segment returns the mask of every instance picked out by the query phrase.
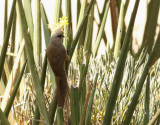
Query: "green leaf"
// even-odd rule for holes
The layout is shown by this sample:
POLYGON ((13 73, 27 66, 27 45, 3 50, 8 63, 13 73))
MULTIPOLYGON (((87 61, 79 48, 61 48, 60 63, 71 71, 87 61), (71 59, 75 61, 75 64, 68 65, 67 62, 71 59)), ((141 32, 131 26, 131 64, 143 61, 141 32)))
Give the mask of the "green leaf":
POLYGON ((10 124, 7 118, 1 109, 0 107, 0 123, 3 123, 3 125, 10 125, 10 124))
POLYGON ((7 29, 6 30, 3 44, 1 52, 0 63, 0 80, 1 78, 4 65, 4 63, 6 55, 8 45, 10 34, 12 23, 14 15, 15 8, 16 2, 16 0, 14 0, 12 6, 10 15, 9 20, 7 25, 7 29))

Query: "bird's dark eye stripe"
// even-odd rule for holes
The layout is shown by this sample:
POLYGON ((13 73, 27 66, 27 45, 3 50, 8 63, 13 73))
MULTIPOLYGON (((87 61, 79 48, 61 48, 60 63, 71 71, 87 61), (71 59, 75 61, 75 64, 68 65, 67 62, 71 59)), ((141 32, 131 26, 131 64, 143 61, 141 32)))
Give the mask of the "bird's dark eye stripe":
POLYGON ((61 38, 65 37, 61 34, 60 34, 56 37, 61 38))

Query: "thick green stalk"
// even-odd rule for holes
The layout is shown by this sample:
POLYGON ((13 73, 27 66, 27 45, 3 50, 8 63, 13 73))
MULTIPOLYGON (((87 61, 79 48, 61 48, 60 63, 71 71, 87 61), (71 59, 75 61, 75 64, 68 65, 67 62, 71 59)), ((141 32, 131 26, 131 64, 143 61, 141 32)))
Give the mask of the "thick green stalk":
POLYGON ((118 25, 116 38, 114 51, 114 55, 115 59, 117 59, 119 55, 121 44, 123 30, 124 18, 124 3, 125 2, 121 1, 121 4, 119 18, 118 25))
POLYGON ((78 18, 78 22, 77 27, 79 27, 82 20, 84 16, 86 7, 87 5, 87 0, 83 0, 82 4, 81 5, 80 14, 78 18))
POLYGON ((64 125, 64 121, 63 112, 63 108, 62 107, 58 107, 57 110, 57 125, 64 125))
POLYGON ((71 43, 72 39, 72 34, 70 29, 71 19, 71 0, 65 0, 65 17, 67 17, 69 25, 67 25, 64 27, 64 31, 65 37, 63 41, 64 41, 64 45, 66 49, 70 48, 71 43))
POLYGON ((147 64, 146 64, 141 77, 138 84, 137 85, 136 90, 133 96, 131 103, 128 108, 124 122, 124 124, 122 125, 128 125, 130 123, 131 119, 132 116, 135 109, 137 105, 140 94, 142 90, 143 85, 145 80, 150 68, 156 54, 157 50, 160 45, 160 32, 159 32, 156 42, 152 51, 148 59, 147 64))
POLYGON ((76 125, 78 125, 80 118, 79 103, 79 97, 78 88, 76 87, 73 86, 75 85, 71 85, 70 94, 70 98, 71 112, 71 124, 76 125))
POLYGON ((41 19, 40 4, 40 0, 35 0, 35 18, 34 33, 34 38, 33 45, 34 51, 33 49, 34 53, 34 57, 36 61, 37 59, 36 63, 37 61, 40 66, 41 64, 41 59, 40 61, 41 57, 41 53, 42 49, 41 51, 42 47, 41 36, 41 19))
POLYGON ((88 89, 88 90, 85 101, 83 108, 83 110, 81 114, 80 119, 79 125, 84 125, 85 123, 85 118, 87 114, 86 113, 88 105, 90 95, 91 89, 91 84, 88 89))
POLYGON ((0 107, 0 124, 6 125, 10 125, 10 124, 6 116, 1 109, 0 107))
POLYGON ((4 39, 5 37, 5 33, 7 28, 8 16, 8 0, 5 0, 5 4, 4 15, 4 29, 3 27, 4 31, 4 39))
POLYGON ((33 55, 33 49, 30 36, 29 35, 27 32, 28 26, 27 28, 27 23, 26 21, 23 7, 22 2, 21 0, 18 0, 17 6, 19 10, 22 24, 23 24, 22 27, 23 34, 25 41, 26 49, 29 65, 29 66, 31 73, 33 81, 33 85, 36 93, 38 104, 40 111, 42 117, 44 121, 44 123, 50 124, 50 119, 49 121, 48 113, 46 108, 44 99, 42 89, 40 85, 40 80, 37 72, 35 63, 33 55))
MULTIPOLYGON (((31 4, 31 0, 26 0, 22 1, 24 2, 24 9, 26 17, 27 24, 29 29, 30 36, 32 41, 35 39, 33 39, 34 33, 34 27, 33 20, 32 11, 31 4)), ((35 12, 36 12, 36 11, 35 10, 35 12)))
POLYGON ((113 113, 114 108, 116 103, 117 97, 119 92, 120 86, 122 80, 124 68, 127 55, 127 51, 129 48, 129 44, 133 29, 135 19, 139 3, 140 0, 136 0, 135 4, 131 17, 128 29, 126 35, 124 39, 124 43, 123 44, 122 49, 118 62, 116 70, 113 81, 109 97, 108 102, 106 108, 105 114, 103 122, 103 125, 110 125, 113 113))
POLYGON ((91 51, 92 47, 92 39, 93 29, 94 15, 94 6, 91 10, 91 14, 89 16, 88 20, 86 33, 87 33, 85 38, 84 45, 85 52, 88 53, 86 55, 90 54, 92 50, 91 51))
MULTIPOLYGON (((78 51, 80 51, 80 47, 84 45, 84 42, 86 33, 86 29, 84 28, 83 28, 79 37, 78 45, 77 46, 77 47, 76 55, 77 59, 80 52, 78 51)), ((83 0, 81 5, 80 14, 78 20, 78 22, 77 26, 78 28, 84 16, 87 5, 87 0, 83 0)), ((89 20, 87 20, 84 25, 85 28, 87 25, 87 21, 89 20)))
POLYGON ((104 30, 105 26, 108 13, 109 7, 109 2, 111 1, 108 1, 107 4, 104 15, 102 21, 98 35, 96 39, 95 44, 93 51, 94 58, 95 57, 96 57, 100 44, 104 30))
POLYGON ((14 0, 12 6, 10 15, 9 20, 7 25, 7 29, 6 30, 3 44, 1 52, 0 63, 0 80, 1 78, 4 65, 5 58, 7 50, 9 40, 11 28, 14 14, 15 8, 16 0, 14 0))
MULTIPOLYGON (((69 25, 64 26, 64 34, 65 36, 63 42, 65 47, 67 51, 68 56, 69 55, 69 51, 71 47, 72 37, 72 32, 71 27, 72 23, 71 16, 71 0, 65 0, 65 15, 68 19, 68 21, 69 25)), ((68 74, 68 71, 67 66, 65 66, 66 70, 66 74, 68 74)))
POLYGON ((49 106, 49 115, 51 122, 49 123, 53 124, 55 113, 56 115, 57 103, 57 99, 56 92, 55 90, 53 98, 49 106))

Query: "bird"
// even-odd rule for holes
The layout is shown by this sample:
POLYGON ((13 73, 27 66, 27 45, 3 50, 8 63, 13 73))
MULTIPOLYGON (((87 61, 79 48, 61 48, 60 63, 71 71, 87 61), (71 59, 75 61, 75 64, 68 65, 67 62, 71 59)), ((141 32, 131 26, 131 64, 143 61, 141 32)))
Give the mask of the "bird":
POLYGON ((56 84, 57 88, 56 91, 58 107, 64 107, 65 102, 66 98, 69 93, 69 87, 67 81, 67 76, 65 70, 65 62, 71 58, 67 55, 67 52, 63 44, 63 37, 64 37, 63 33, 63 29, 64 28, 60 27, 58 28, 57 28, 51 37, 50 42, 47 49, 46 50, 47 57, 52 70, 55 76, 56 84))

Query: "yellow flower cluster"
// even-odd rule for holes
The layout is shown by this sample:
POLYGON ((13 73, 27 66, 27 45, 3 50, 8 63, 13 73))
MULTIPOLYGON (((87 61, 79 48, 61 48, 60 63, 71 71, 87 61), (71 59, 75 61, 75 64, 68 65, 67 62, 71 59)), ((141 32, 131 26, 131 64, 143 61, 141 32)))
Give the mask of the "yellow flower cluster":
POLYGON ((63 16, 63 17, 59 19, 61 20, 57 23, 47 25, 49 26, 47 27, 51 30, 51 34, 53 34, 57 28, 58 29, 60 27, 62 27, 64 30, 64 26, 68 25, 68 21, 67 17, 63 16))
POLYGON ((59 24, 63 26, 64 27, 66 25, 68 25, 68 21, 67 17, 63 16, 64 17, 60 18, 59 24))

